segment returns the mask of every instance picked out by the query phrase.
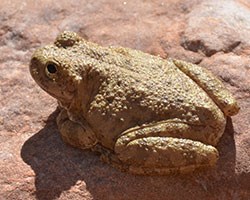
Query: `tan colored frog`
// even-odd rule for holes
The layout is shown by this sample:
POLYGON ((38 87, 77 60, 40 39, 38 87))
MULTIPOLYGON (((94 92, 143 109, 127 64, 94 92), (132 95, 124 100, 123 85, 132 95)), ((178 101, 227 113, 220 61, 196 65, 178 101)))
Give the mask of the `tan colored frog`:
POLYGON ((31 75, 39 85, 43 89, 58 100, 61 110, 57 120, 58 127, 64 141, 72 145, 83 149, 88 148, 101 152, 104 160, 121 169, 137 174, 167 174, 175 172, 189 172, 195 169, 215 165, 218 158, 218 152, 215 146, 225 130, 226 116, 237 115, 239 108, 234 98, 221 82, 208 71, 196 65, 177 60, 167 60, 135 50, 119 47, 103 47, 85 40, 73 32, 64 32, 59 35, 54 43, 36 50, 31 59, 30 68, 31 75))

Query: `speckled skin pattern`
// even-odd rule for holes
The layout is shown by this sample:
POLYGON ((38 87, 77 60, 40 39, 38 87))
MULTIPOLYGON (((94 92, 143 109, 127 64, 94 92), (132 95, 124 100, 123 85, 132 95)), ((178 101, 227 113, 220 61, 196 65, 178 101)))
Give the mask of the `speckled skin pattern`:
POLYGON ((122 170, 137 174, 158 174, 163 175, 171 173, 184 173, 199 168, 214 166, 218 158, 218 152, 215 147, 224 131, 227 116, 238 114, 239 108, 235 100, 229 91, 225 88, 221 82, 208 71, 196 65, 177 60, 167 60, 135 50, 119 47, 103 47, 85 40, 73 32, 62 32, 53 44, 46 46, 35 51, 31 59, 30 68, 31 75, 40 87, 58 100, 61 111, 57 119, 58 128, 64 141, 69 144, 83 149, 90 148, 101 153, 101 158, 105 161, 122 170))

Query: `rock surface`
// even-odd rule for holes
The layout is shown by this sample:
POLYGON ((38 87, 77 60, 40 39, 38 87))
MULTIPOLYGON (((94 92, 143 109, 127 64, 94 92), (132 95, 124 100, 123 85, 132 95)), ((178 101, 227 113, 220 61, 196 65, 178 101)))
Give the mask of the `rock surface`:
POLYGON ((28 0, 20 1, 0 0, 0 144, 0 199, 82 199, 123 200, 142 199, 146 200, 177 199, 249 199, 250 195, 250 67, 250 4, 248 0, 223 0, 219 1, 191 0, 133 1, 107 0, 93 1, 89 0, 79 1, 58 1, 46 0, 41 2, 28 0), (202 171, 187 175, 176 175, 165 177, 153 177, 136 176, 122 173, 101 162, 95 153, 72 148, 64 144, 59 136, 55 122, 57 104, 55 100, 40 89, 30 77, 28 67, 30 57, 35 48, 53 41, 57 34, 63 30, 70 30, 75 31, 92 41, 105 45, 119 45, 139 49, 157 55, 179 58, 190 62, 197 63, 209 69, 222 79, 238 100, 241 107, 240 113, 228 121, 226 130, 218 146, 220 157, 217 168, 206 171, 202 171))

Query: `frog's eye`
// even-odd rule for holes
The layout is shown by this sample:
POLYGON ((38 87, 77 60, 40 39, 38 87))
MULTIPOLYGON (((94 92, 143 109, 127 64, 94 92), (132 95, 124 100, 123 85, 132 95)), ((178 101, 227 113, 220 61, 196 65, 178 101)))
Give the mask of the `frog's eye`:
POLYGON ((57 72, 57 68, 55 64, 48 64, 47 67, 47 71, 52 74, 56 73, 57 72))
POLYGON ((51 62, 47 64, 45 68, 46 75, 50 78, 54 79, 57 75, 58 68, 56 64, 51 62))

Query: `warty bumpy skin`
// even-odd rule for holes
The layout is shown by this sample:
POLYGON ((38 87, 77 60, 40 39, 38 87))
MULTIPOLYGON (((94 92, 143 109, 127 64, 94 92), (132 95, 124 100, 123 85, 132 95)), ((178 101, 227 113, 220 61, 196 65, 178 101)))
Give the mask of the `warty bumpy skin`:
POLYGON ((193 64, 178 60, 167 60, 136 50, 120 47, 103 47, 91 42, 87 41, 74 32, 65 31, 58 36, 53 44, 37 49, 31 58, 30 67, 31 75, 41 88, 58 100, 61 111, 57 118, 57 124, 63 140, 70 145, 83 149, 90 148, 101 153, 101 158, 105 161, 118 168, 135 174, 162 175, 173 173, 185 173, 201 168, 214 166, 219 156, 216 146, 225 129, 226 117, 238 114, 239 108, 236 101, 219 79, 205 69, 193 64))

